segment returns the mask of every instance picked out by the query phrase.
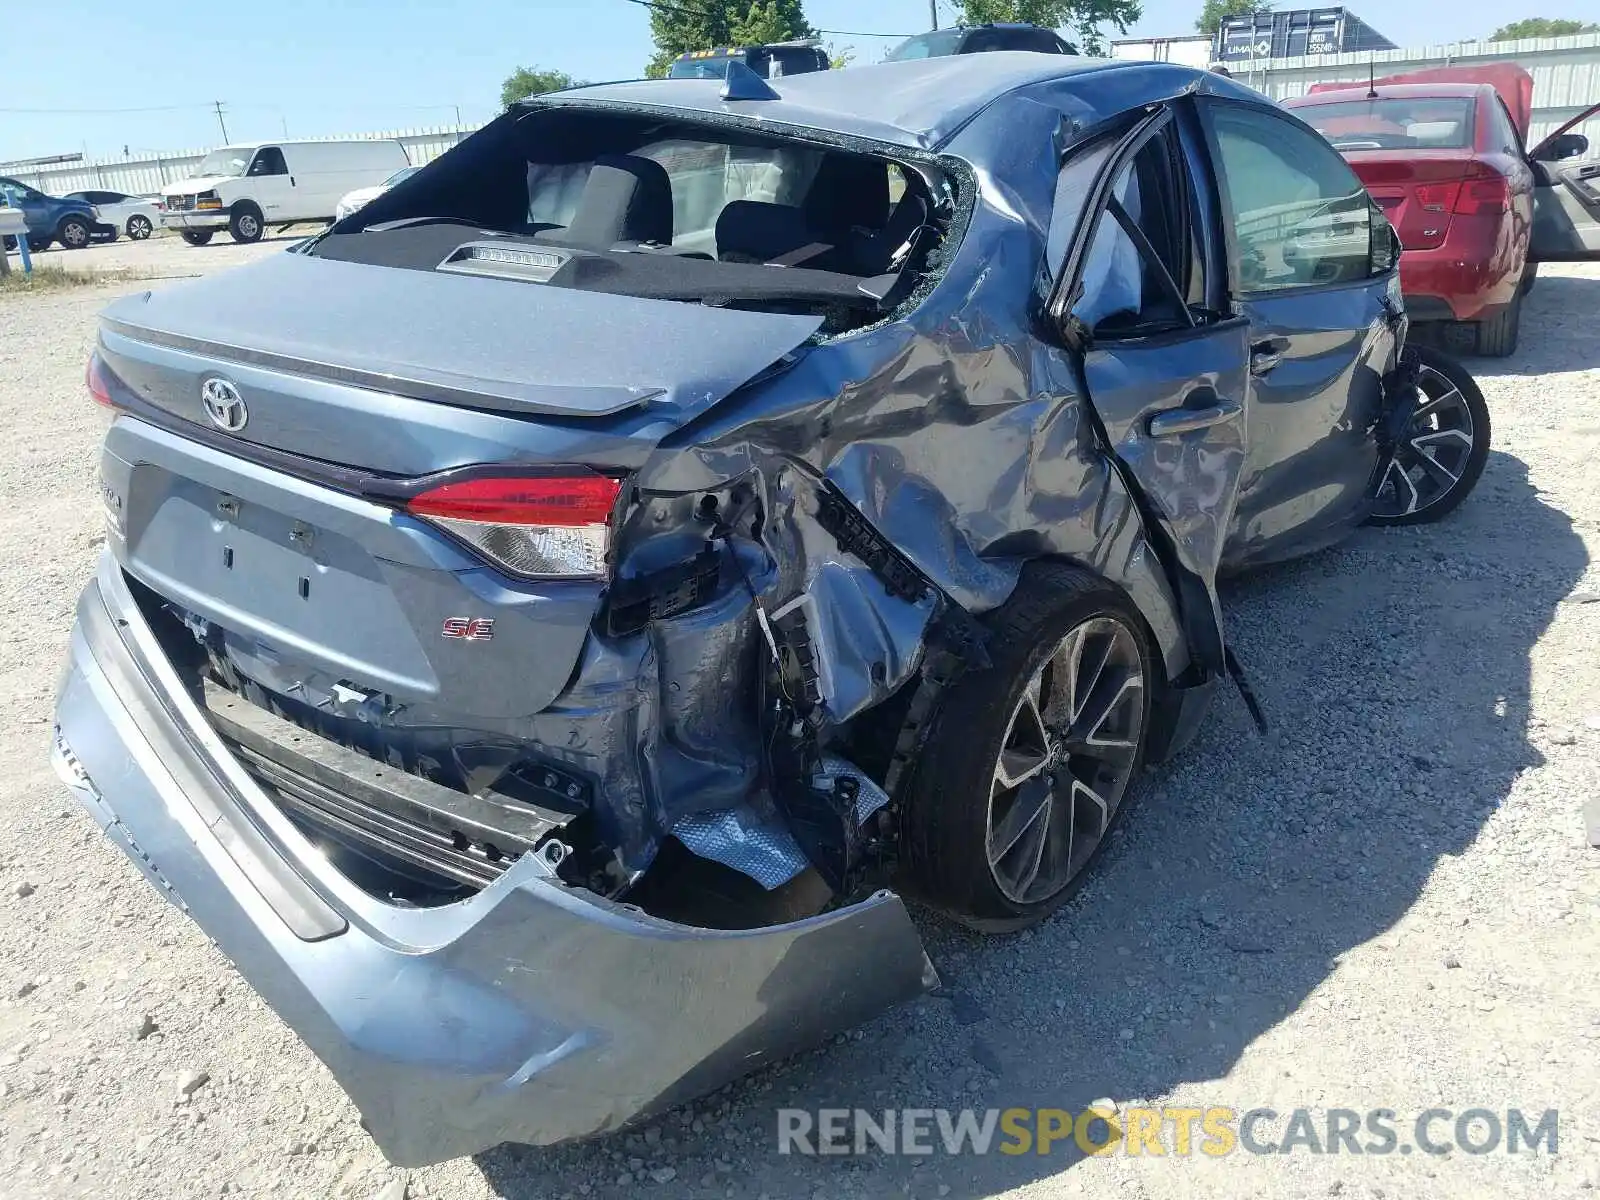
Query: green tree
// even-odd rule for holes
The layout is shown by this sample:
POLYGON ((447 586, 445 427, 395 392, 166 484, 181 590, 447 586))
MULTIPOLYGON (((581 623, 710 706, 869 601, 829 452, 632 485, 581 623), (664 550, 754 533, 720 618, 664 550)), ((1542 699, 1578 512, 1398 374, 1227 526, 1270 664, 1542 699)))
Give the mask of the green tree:
POLYGON ((1026 22, 1050 28, 1070 30, 1068 39, 1076 44, 1081 53, 1093 55, 1108 51, 1107 41, 1100 27, 1109 21, 1122 33, 1143 14, 1140 0, 958 0, 954 7, 961 23, 978 24, 993 22, 1026 22))
POLYGON ((550 92, 576 86, 578 81, 565 72, 552 69, 520 67, 503 81, 501 96, 502 105, 508 108, 520 100, 550 92))
POLYGON ((1600 32, 1600 24, 1569 19, 1528 18, 1502 26, 1489 36, 1487 40, 1493 42, 1514 40, 1526 38, 1562 36, 1594 32, 1600 32))
POLYGON ((664 3, 651 9, 650 21, 656 52, 647 68, 647 76, 658 77, 664 75, 673 60, 686 51, 711 49, 719 46, 773 42, 813 36, 814 31, 804 16, 802 0, 695 0, 681 5, 664 3))
POLYGON ((1230 17, 1268 11, 1272 8, 1272 3, 1259 0, 1205 0, 1201 13, 1194 25, 1198 32, 1214 38, 1223 20, 1230 17))

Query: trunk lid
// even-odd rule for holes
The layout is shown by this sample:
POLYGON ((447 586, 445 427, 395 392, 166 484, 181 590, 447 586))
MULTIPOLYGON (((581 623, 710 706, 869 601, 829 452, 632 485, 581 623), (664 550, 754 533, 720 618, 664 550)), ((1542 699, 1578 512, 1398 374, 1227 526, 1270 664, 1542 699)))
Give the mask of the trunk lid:
POLYGON ((1472 150, 1441 150, 1422 153, 1411 150, 1345 151, 1344 156, 1397 231, 1403 247, 1408 250, 1433 249, 1444 242, 1458 201, 1462 183, 1481 166, 1472 150))
MULTIPOLYGON (((102 315, 102 333, 185 353, 198 370, 247 366, 307 380, 483 411, 566 420, 596 420, 644 410, 673 427, 693 418, 811 336, 823 323, 820 317, 762 313, 551 287, 536 283, 387 267, 284 253, 246 267, 116 302, 102 315)), ((191 378, 170 371, 128 379, 142 397, 187 419, 204 421, 191 378)), ((106 341, 113 352, 139 356, 134 346, 106 341)), ((245 435, 251 441, 264 437, 257 426, 245 435)))
POLYGON ((664 437, 802 343, 819 326, 819 318, 746 312, 307 258, 287 252, 246 268, 115 303, 103 317, 100 350, 118 399, 132 408, 109 434, 102 468, 116 556, 130 574, 195 618, 238 670, 270 690, 364 720, 421 722, 490 730, 548 707, 571 677, 605 586, 604 579, 525 581, 498 571, 436 526, 363 495, 362 479, 418 476, 475 464, 571 465, 625 474, 664 437), (225 433, 207 416, 200 385, 220 376, 249 413, 241 428, 225 433), (494 645, 447 632, 464 621, 491 621, 494 645))

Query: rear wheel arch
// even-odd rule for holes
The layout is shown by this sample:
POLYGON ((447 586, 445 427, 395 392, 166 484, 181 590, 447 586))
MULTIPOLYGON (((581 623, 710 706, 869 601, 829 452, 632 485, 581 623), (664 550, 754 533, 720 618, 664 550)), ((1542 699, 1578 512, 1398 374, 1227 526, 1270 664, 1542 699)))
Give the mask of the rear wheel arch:
POLYGON ((1146 547, 1140 561, 1152 567, 1145 579, 1109 576, 1084 559, 1069 555, 1045 555, 1031 560, 1024 566, 1037 564, 1042 568, 1057 566, 1090 574, 1121 593, 1142 626, 1142 632, 1155 657, 1158 669, 1153 673, 1149 734, 1149 762, 1161 762, 1170 757, 1171 740, 1180 719, 1181 692, 1199 682, 1197 664, 1184 632, 1173 583, 1158 562, 1146 536, 1146 547))
MULTIPOLYGON (((1043 554, 1024 561, 1018 580, 1019 588, 1024 575, 1030 572, 1075 571, 1091 576, 1118 592, 1139 620, 1142 633, 1156 653, 1164 683, 1178 677, 1187 665, 1187 655, 1175 655, 1158 634, 1155 626, 1170 622, 1178 639, 1183 638, 1176 611, 1176 602, 1168 595, 1157 598, 1143 581, 1107 573, 1085 558, 1070 554, 1043 554), (1151 607, 1167 610, 1152 617, 1151 607), (1175 664, 1174 660, 1181 657, 1183 661, 1175 664)), ((1169 583, 1158 567, 1155 573, 1163 583, 1169 583)))

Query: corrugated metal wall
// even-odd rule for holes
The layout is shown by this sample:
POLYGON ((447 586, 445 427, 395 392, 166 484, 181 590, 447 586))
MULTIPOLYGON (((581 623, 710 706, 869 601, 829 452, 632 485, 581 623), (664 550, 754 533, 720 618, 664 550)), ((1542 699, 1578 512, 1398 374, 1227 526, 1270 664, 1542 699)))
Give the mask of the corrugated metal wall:
MULTIPOLYGON (((163 184, 188 177, 207 151, 203 150, 178 150, 169 152, 148 153, 126 159, 112 159, 15 170, 0 167, 1 172, 55 196, 86 189, 104 189, 139 195, 156 193, 163 184)), ((412 163, 420 166, 445 152, 478 127, 465 125, 346 135, 341 137, 284 139, 291 141, 320 141, 353 138, 373 139, 394 138, 402 142, 412 163)))
POLYGON ((1213 61, 1213 39, 1198 35, 1169 38, 1119 40, 1111 42, 1111 57, 1122 60, 1170 62, 1204 69, 1213 61))
MULTIPOLYGON (((1370 70, 1378 77, 1428 67, 1507 61, 1521 65, 1533 75, 1533 111, 1530 126, 1530 145, 1600 99, 1600 33, 1554 38, 1525 39, 1511 42, 1477 42, 1312 58, 1257 60, 1229 64, 1235 79, 1277 99, 1301 95, 1315 82, 1366 81, 1370 70)), ((1592 119, 1578 129, 1590 138, 1589 158, 1600 158, 1600 119, 1592 119)))

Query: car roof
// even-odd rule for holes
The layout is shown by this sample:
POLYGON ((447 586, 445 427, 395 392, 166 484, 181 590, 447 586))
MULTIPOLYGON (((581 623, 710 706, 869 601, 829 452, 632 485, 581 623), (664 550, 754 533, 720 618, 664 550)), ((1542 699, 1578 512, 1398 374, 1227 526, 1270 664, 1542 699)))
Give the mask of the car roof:
POLYGON ((523 102, 528 107, 559 106, 566 103, 614 103, 620 106, 673 109, 706 116, 730 116, 758 122, 815 128, 837 134, 920 148, 938 147, 986 106, 1007 94, 1037 83, 1065 79, 1084 82, 1086 93, 1094 90, 1090 82, 1114 73, 1149 73, 1153 86, 1170 85, 1169 95, 1187 86, 1265 101, 1257 94, 1219 76, 1175 64, 1086 58, 1021 51, 997 51, 980 54, 945 56, 786 76, 768 82, 781 98, 774 100, 724 102, 722 80, 652 80, 606 84, 551 93, 523 102))

